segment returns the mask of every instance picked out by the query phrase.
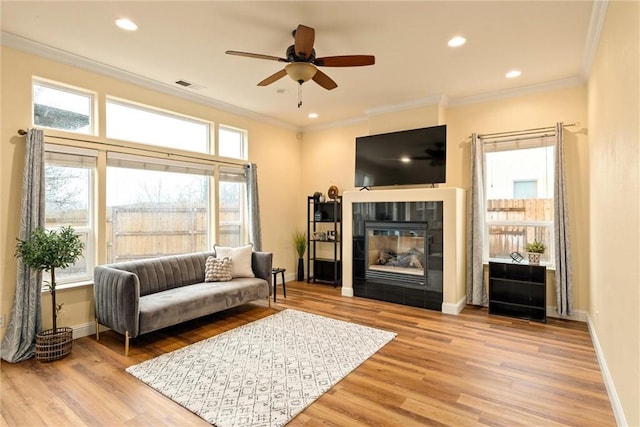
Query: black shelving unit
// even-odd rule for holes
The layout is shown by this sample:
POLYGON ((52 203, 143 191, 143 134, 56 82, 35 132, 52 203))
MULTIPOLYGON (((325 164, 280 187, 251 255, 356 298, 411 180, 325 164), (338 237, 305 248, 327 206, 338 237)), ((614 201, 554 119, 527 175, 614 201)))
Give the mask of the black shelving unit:
POLYGON ((342 199, 341 195, 335 199, 321 202, 309 195, 307 205, 308 210, 307 247, 307 283, 327 283, 336 286, 341 285, 342 263, 342 199))
POLYGON ((495 314, 542 322, 546 322, 546 267, 538 265, 519 264, 504 262, 489 262, 489 314, 495 314))

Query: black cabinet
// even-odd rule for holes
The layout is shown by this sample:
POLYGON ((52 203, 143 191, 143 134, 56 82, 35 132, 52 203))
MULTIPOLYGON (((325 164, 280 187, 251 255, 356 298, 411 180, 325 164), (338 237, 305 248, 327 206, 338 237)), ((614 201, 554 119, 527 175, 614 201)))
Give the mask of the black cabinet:
POLYGON ((341 196, 331 200, 323 201, 316 200, 313 196, 309 196, 307 205, 308 209, 307 248, 307 283, 328 283, 337 286, 341 284, 342 262, 342 200, 341 196))
POLYGON ((518 264, 503 262, 489 262, 489 314, 503 315, 541 322, 546 322, 546 267, 538 265, 518 264))

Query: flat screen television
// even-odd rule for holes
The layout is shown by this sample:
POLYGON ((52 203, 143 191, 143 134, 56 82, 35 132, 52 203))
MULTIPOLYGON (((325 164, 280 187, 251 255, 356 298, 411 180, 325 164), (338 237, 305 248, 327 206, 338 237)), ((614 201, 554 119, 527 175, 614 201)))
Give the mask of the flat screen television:
POLYGON ((446 178, 446 125, 429 127, 361 137, 356 137, 355 183, 355 187, 431 184, 444 183, 446 178))

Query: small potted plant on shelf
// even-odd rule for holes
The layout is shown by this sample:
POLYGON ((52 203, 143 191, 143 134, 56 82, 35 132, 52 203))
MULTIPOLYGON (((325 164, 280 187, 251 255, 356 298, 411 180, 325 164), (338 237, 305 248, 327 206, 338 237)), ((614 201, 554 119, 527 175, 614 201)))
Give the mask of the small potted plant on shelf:
POLYGON ((528 253, 529 264, 534 265, 539 265, 541 255, 545 252, 546 248, 544 243, 534 238, 534 241, 526 244, 526 249, 528 253))
POLYGON ((297 279, 299 281, 304 281, 304 261, 303 259, 306 249, 307 242, 305 233, 302 231, 296 230, 293 235, 294 247, 296 252, 298 256, 297 279))
POLYGON ((48 282, 48 288, 51 293, 52 307, 52 329, 39 332, 36 337, 36 358, 41 361, 53 361, 70 354, 72 341, 72 329, 67 327, 57 328, 57 314, 61 307, 56 302, 56 289, 55 268, 68 268, 81 257, 84 246, 79 237, 71 227, 62 227, 59 231, 54 230, 48 231, 43 228, 35 229, 26 240, 18 240, 15 256, 22 258, 24 265, 38 271, 50 271, 50 282, 48 282))

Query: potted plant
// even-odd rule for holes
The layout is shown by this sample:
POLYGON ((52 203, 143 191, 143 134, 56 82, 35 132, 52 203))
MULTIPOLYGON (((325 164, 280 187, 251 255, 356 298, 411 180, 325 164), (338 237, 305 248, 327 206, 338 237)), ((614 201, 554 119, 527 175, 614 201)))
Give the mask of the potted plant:
POLYGON ((71 350, 72 336, 72 328, 57 328, 57 314, 60 308, 56 302, 56 289, 55 268, 66 268, 75 263, 82 255, 84 246, 79 237, 71 227, 62 227, 59 231, 54 230, 48 231, 43 228, 35 229, 26 240, 18 240, 15 257, 20 257, 25 265, 37 271, 50 271, 50 282, 48 282, 48 288, 51 293, 52 309, 52 329, 39 332, 36 337, 36 359, 43 361, 50 361, 59 359, 69 354, 71 350))
POLYGON ((526 249, 528 253, 529 260, 529 264, 534 265, 538 265, 540 261, 541 254, 545 253, 546 247, 544 243, 534 238, 534 241, 526 244, 526 249))
POLYGON ((302 231, 296 230, 293 235, 294 247, 296 252, 298 256, 297 279, 299 281, 304 281, 304 262, 303 257, 306 250, 307 241, 305 233, 302 231))

